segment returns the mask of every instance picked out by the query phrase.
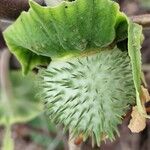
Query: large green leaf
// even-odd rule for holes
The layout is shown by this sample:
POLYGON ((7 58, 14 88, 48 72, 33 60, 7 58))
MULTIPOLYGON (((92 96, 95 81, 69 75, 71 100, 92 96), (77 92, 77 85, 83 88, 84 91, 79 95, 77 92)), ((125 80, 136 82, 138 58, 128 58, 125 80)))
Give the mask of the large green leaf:
MULTIPOLYGON (((27 12, 23 12, 14 24, 9 27, 4 33, 4 36, 9 48, 16 56, 21 63, 22 64, 24 73, 26 73, 30 70, 35 66, 40 64, 44 64, 49 61, 48 57, 54 59, 87 51, 92 50, 92 51, 96 48, 106 47, 114 41, 116 37, 116 31, 119 27, 120 30, 120 23, 127 29, 127 26, 123 24, 126 22, 126 18, 123 14, 119 12, 119 8, 118 4, 112 1, 108 0, 77 0, 72 2, 68 2, 64 1, 55 7, 43 7, 32 1, 30 3, 30 10, 27 12)), ((128 35, 119 33, 124 31, 119 30, 117 33, 118 40, 128 35)))
POLYGON ((4 91, 0 91, 1 92, 0 103, 0 125, 4 125, 7 126, 8 122, 11 126, 11 124, 18 123, 23 123, 32 119, 38 115, 42 111, 42 107, 38 99, 36 98, 35 97, 36 91, 34 91, 34 85, 33 81, 35 80, 35 75, 31 75, 31 74, 25 77, 22 77, 21 72, 11 72, 10 76, 12 84, 13 95, 9 100, 8 97, 2 92, 4 91))

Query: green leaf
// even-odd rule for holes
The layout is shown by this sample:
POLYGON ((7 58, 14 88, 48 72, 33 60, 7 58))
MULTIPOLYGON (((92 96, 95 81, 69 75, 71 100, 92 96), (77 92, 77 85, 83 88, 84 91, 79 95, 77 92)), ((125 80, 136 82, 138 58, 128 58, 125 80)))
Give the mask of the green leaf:
POLYGON ((120 42, 128 38, 128 20, 127 16, 123 13, 121 13, 121 12, 117 14, 116 29, 116 37, 115 41, 120 42))
POLYGON ((135 86, 138 92, 140 92, 141 86, 141 51, 140 53, 142 38, 142 26, 141 26, 137 24, 133 23, 130 20, 129 24, 128 33, 128 52, 131 59, 132 66, 133 70, 133 74, 135 83, 135 86))
POLYGON ((14 54, 21 64, 23 73, 26 74, 30 71, 36 66, 41 65, 45 66, 49 64, 51 60, 49 57, 42 56, 32 52, 29 50, 21 46, 17 45, 15 45, 15 41, 14 43, 12 39, 8 39, 10 38, 8 36, 6 40, 9 50, 10 49, 13 54, 14 54))
POLYGON ((21 72, 11 72, 10 77, 12 85, 13 95, 9 100, 1 91, 0 104, 0 125, 5 125, 5 127, 8 123, 8 121, 10 125, 17 123, 23 123, 28 121, 32 119, 41 113, 42 109, 42 107, 38 99, 34 97, 37 91, 34 91, 34 85, 33 81, 35 81, 35 75, 28 74, 30 75, 23 77, 22 78, 21 72))
POLYGON ((129 21, 128 34, 128 52, 131 60, 132 68, 133 78, 136 91, 136 102, 140 112, 145 112, 143 107, 141 103, 140 97, 141 91, 141 74, 142 76, 141 67, 141 51, 140 53, 142 38, 142 28, 141 26, 131 22, 132 21, 129 21))
MULTIPOLYGON (((12 53, 14 53, 18 59, 22 63, 24 73, 26 73, 30 70, 35 66, 40 64, 44 64, 50 61, 49 58, 55 59, 65 57, 69 57, 76 54, 87 51, 94 51, 95 49, 109 46, 115 39, 116 37, 116 30, 122 20, 126 21, 126 17, 119 12, 119 8, 118 4, 112 1, 108 0, 95 0, 97 1, 89 0, 75 0, 77 1, 69 2, 65 1, 58 5, 54 7, 43 7, 32 1, 30 1, 30 10, 27 12, 23 12, 14 24, 9 27, 4 33, 4 36, 8 46, 12 53)), ((120 35, 125 35, 123 34, 117 35, 121 39, 120 35)))

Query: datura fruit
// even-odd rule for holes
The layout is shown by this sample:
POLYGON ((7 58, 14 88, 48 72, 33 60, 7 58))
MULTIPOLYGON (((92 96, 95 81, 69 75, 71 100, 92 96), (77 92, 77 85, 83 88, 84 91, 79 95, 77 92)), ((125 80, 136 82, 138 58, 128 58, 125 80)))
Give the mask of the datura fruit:
POLYGON ((142 27, 134 23, 126 17, 126 15, 119 11, 119 7, 117 3, 110 0, 76 0, 74 1, 64 1, 54 7, 49 6, 43 7, 32 1, 30 1, 30 10, 27 12, 23 12, 13 25, 10 26, 4 33, 4 37, 11 52, 17 57, 21 64, 23 69, 24 75, 37 66, 46 65, 50 63, 46 69, 40 69, 40 85, 42 92, 41 96, 44 102, 46 112, 50 119, 57 124, 63 124, 65 129, 70 131, 75 136, 82 134, 85 141, 90 135, 94 142, 99 145, 105 134, 110 140, 114 140, 116 133, 118 133, 117 127, 122 121, 122 117, 124 116, 131 106, 137 104, 138 110, 142 115, 144 109, 139 98, 141 93, 141 58, 140 49, 143 38, 142 31, 142 27))

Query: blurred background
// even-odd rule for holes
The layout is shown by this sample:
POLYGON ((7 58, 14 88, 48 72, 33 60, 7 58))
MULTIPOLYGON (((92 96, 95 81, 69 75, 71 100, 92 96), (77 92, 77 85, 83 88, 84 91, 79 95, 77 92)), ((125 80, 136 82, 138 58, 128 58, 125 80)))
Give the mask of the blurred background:
MULTIPOLYGON (((36 76, 34 72, 25 77, 22 76, 20 69, 20 65, 17 61, 14 56, 9 53, 3 38, 2 33, 10 24, 12 24, 19 15, 23 10, 27 11, 29 9, 28 0, 0 0, 0 74, 1 78, 0 95, 0 150, 4 145, 1 143, 5 143, 7 148, 8 143, 14 145, 14 150, 68 150, 68 134, 64 135, 62 132, 62 127, 57 127, 52 123, 48 120, 43 112, 43 108, 39 99, 34 95, 37 95, 38 91, 32 81, 34 80, 36 83, 36 76), (10 129, 13 140, 8 138, 9 133, 6 129, 10 129), (7 127, 8 121, 9 119, 9 127, 7 127)), ((130 115, 124 119, 123 124, 119 126, 120 135, 112 144, 109 140, 105 143, 102 143, 101 150, 150 150, 150 121, 147 120, 147 126, 144 131, 138 134, 131 133, 127 127, 130 117, 130 115)), ((116 0, 119 4, 123 12, 125 12, 128 16, 132 16, 144 14, 150 14, 150 0, 116 0)), ((145 40, 142 47, 142 57, 143 69, 145 77, 149 91, 150 91, 150 28, 144 28, 143 32, 145 36, 145 40)), ((48 4, 53 5, 57 4, 60 0, 36 0, 39 4, 44 5, 48 4)), ((91 150, 91 143, 90 138, 87 142, 82 145, 82 150, 91 150)), ((96 147, 95 146, 95 150, 101 149, 96 147)))

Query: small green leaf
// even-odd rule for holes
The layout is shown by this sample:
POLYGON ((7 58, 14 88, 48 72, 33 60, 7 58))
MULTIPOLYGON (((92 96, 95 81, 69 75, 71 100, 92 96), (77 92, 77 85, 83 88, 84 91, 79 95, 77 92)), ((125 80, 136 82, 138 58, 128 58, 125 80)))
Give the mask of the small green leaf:
POLYGON ((128 35, 128 52, 131 60, 132 68, 133 78, 136 91, 136 102, 138 107, 140 111, 145 112, 143 107, 141 103, 140 97, 141 91, 141 74, 142 76, 141 67, 141 51, 140 53, 142 38, 142 27, 140 25, 133 23, 130 21, 129 20, 128 35))
POLYGON ((141 51, 140 53, 142 38, 142 27, 140 25, 133 23, 130 21, 129 22, 128 39, 128 52, 131 59, 132 66, 133 70, 132 69, 133 73, 134 81, 135 81, 134 83, 136 88, 138 92, 140 92, 141 86, 141 51))
POLYGON ((30 74, 27 76, 23 77, 21 74, 21 72, 11 72, 10 77, 12 85, 13 89, 12 87, 13 96, 9 99, 0 91, 1 92, 0 103, 0 125, 4 125, 7 126, 8 120, 10 125, 11 125, 15 123, 23 123, 32 119, 41 113, 42 109, 42 107, 38 99, 36 97, 35 99, 36 91, 34 91, 34 82, 36 77, 35 76, 30 74))

